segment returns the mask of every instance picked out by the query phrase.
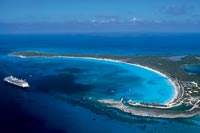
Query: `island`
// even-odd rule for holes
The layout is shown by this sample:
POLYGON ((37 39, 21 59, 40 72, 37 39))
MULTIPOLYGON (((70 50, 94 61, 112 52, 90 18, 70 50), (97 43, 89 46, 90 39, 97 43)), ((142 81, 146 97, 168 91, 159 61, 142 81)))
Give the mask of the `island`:
POLYGON ((170 55, 138 56, 134 56, 102 55, 80 54, 70 54, 50 53, 30 51, 26 52, 15 52, 8 55, 23 58, 37 57, 50 58, 54 57, 58 58, 62 57, 67 58, 86 58, 98 60, 103 60, 126 63, 138 66, 155 72, 161 74, 169 79, 173 85, 176 92, 176 94, 172 101, 166 104, 150 103, 152 104, 142 102, 140 103, 135 102, 124 97, 120 99, 116 100, 112 99, 107 99, 95 100, 90 97, 86 97, 81 100, 92 103, 97 103, 98 108, 104 107, 117 110, 124 113, 135 116, 145 117, 164 118, 183 118, 192 117, 200 113, 200 86, 199 88, 200 76, 197 74, 192 74, 187 72, 184 68, 187 66, 193 65, 200 64, 200 55, 170 55))

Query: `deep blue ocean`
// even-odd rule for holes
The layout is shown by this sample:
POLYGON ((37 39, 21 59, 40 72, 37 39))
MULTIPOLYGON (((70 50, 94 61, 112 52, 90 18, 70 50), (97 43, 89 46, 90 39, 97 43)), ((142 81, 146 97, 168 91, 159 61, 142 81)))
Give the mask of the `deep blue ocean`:
POLYGON ((121 132, 127 133, 146 132, 200 132, 200 116, 184 119, 159 119, 136 117, 125 115, 127 114, 118 113, 105 109, 94 108, 90 103, 81 103, 82 98, 103 99, 113 99, 118 100, 123 97, 139 102, 148 102, 167 103, 173 96, 174 91, 171 84, 166 78, 147 70, 126 64, 77 58, 42 58, 38 57, 32 58, 21 58, 8 56, 9 53, 20 51, 35 51, 56 53, 77 54, 99 54, 122 55, 175 55, 200 54, 200 34, 160 34, 156 33, 140 34, 125 34, 107 33, 105 34, 77 34, 47 35, 0 35, 0 133, 19 133, 54 133, 103 132, 121 132), (3 77, 13 75, 27 80, 31 86, 27 91, 4 83, 3 77), (68 100, 75 99, 75 101, 68 100))

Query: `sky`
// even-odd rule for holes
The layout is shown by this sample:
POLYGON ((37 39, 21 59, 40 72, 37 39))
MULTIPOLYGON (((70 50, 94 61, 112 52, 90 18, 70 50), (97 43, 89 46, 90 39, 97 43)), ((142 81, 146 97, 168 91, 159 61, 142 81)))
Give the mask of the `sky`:
POLYGON ((200 0, 0 0, 0 33, 49 33, 92 32, 200 32, 200 0))

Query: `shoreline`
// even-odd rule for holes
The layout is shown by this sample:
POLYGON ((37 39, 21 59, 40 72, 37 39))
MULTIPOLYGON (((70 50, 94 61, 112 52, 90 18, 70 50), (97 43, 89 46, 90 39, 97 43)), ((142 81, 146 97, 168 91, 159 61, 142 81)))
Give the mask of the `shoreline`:
MULTIPOLYGON (((40 57, 53 58, 51 57, 56 58, 74 58, 87 59, 94 60, 107 61, 119 63, 125 64, 133 66, 140 67, 140 68, 148 70, 152 72, 156 73, 165 78, 167 78, 167 80, 171 83, 172 87, 173 85, 174 93, 171 99, 172 100, 170 100, 163 104, 161 105, 166 105, 167 107, 165 108, 170 108, 177 105, 177 102, 175 100, 179 98, 178 95, 179 97, 179 90, 175 82, 175 81, 165 74, 160 72, 161 71, 156 70, 146 66, 143 66, 139 64, 129 63, 124 61, 112 59, 106 58, 90 57, 85 56, 81 57, 71 56, 64 56, 54 55, 49 57, 47 56, 33 56, 36 57, 40 57)), ((16 56, 20 58, 25 58, 28 56, 20 55, 12 55, 11 53, 11 56, 16 56)))
POLYGON ((200 112, 196 110, 186 111, 177 111, 167 110, 163 110, 148 108, 141 108, 126 106, 121 102, 115 101, 112 99, 108 99, 106 100, 98 100, 97 102, 108 105, 107 106, 107 107, 112 108, 119 109, 117 110, 121 111, 130 115, 142 117, 160 118, 170 119, 183 118, 187 118, 196 116, 196 115, 200 114, 200 112))
POLYGON ((186 62, 190 63, 191 58, 195 58, 194 56, 190 56, 182 62, 176 62, 176 63, 166 60, 165 56, 158 56, 131 57, 127 56, 122 58, 121 56, 117 57, 109 55, 86 55, 78 54, 80 55, 72 54, 59 54, 51 53, 29 52, 16 52, 14 53, 10 53, 9 56, 14 56, 20 58, 65 58, 93 60, 100 61, 104 61, 108 63, 116 62, 117 63, 130 65, 130 70, 132 66, 139 67, 146 70, 153 72, 157 74, 166 80, 167 84, 171 85, 173 92, 165 102, 161 104, 153 103, 136 102, 126 99, 122 97, 120 100, 116 99, 116 100, 105 99, 97 100, 90 98, 83 100, 94 102, 98 104, 99 102, 99 106, 107 107, 111 109, 115 109, 120 112, 125 113, 132 116, 136 116, 160 118, 186 118, 195 116, 200 114, 199 109, 200 111, 200 97, 199 99, 200 89, 197 79, 200 79, 196 77, 185 74, 180 68, 186 62), (176 73, 173 72, 176 70, 176 73))
POLYGON ((162 73, 159 71, 146 66, 143 66, 139 64, 130 63, 119 60, 110 59, 106 58, 102 58, 88 57, 81 57, 65 56, 53 56, 55 57, 70 58, 80 58, 87 59, 96 60, 100 60, 114 62, 121 63, 133 66, 139 67, 153 72, 158 74, 163 77, 168 78, 166 79, 170 82, 174 89, 174 93, 172 98, 166 103, 162 105, 170 106, 168 108, 172 107, 171 104, 174 104, 175 99, 178 99, 178 90, 179 90, 176 85, 174 81, 168 76, 166 74, 162 73))

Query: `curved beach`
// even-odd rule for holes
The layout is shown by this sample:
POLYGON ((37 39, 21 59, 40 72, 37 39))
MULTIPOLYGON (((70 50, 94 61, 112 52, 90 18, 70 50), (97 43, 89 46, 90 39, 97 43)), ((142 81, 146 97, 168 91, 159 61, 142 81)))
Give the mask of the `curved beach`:
POLYGON ((102 58, 86 57, 81 57, 65 56, 53 56, 55 57, 70 58, 78 58, 87 59, 96 60, 100 60, 114 62, 121 63, 125 64, 139 67, 153 72, 158 74, 163 77, 167 78, 167 79, 171 84, 173 86, 174 90, 173 98, 169 101, 166 104, 165 102, 166 108, 174 107, 172 106, 176 104, 175 101, 176 103, 175 99, 179 98, 178 97, 179 90, 174 80, 173 80, 165 74, 160 72, 157 70, 155 70, 146 66, 144 66, 137 64, 130 63, 119 60, 109 59, 102 58))
MULTIPOLYGON (((197 98, 188 97, 186 96, 191 94, 186 90, 184 85, 189 83, 190 82, 185 82, 177 78, 171 73, 165 72, 168 74, 166 74, 157 70, 159 69, 160 71, 159 67, 153 67, 158 69, 153 69, 150 67, 146 67, 150 65, 143 63, 137 63, 140 61, 132 61, 134 62, 128 60, 126 61, 127 58, 115 58, 108 56, 106 57, 102 56, 94 57, 94 55, 78 55, 56 54, 47 53, 33 52, 18 52, 16 53, 12 53, 8 55, 12 56, 16 56, 22 58, 30 57, 53 58, 71 58, 82 59, 106 61, 107 61, 109 65, 111 62, 111 64, 116 62, 122 65, 126 63, 127 67, 131 69, 131 65, 137 68, 135 72, 139 72, 139 68, 142 68, 143 70, 151 72, 159 77, 161 77, 166 81, 167 81, 173 91, 172 96, 170 94, 169 101, 166 102, 168 103, 163 103, 159 104, 152 102, 153 101, 147 103, 133 100, 127 96, 123 94, 122 96, 118 97, 120 100, 115 98, 113 99, 106 98, 98 99, 93 98, 89 99, 85 98, 83 100, 91 101, 91 99, 93 103, 98 103, 104 107, 117 110, 130 115, 137 116, 149 117, 162 118, 181 118, 192 117, 199 114, 200 102, 197 98), (189 108, 177 110, 175 109, 183 106, 181 105, 185 106, 189 105, 189 108)), ((152 77, 147 76, 147 79, 152 77)))
MULTIPOLYGON (((49 56, 51 57, 45 56, 44 57, 48 58, 52 57, 50 58, 54 57, 57 58, 55 57, 64 58, 74 58, 81 59, 96 60, 104 61, 113 62, 125 64, 132 66, 141 67, 139 68, 145 69, 149 71, 151 71, 158 74, 163 77, 166 78, 167 78, 167 79, 173 87, 174 88, 174 92, 173 96, 170 101, 169 101, 164 104, 166 108, 170 108, 178 104, 175 102, 178 102, 174 99, 178 99, 179 94, 178 96, 179 91, 178 93, 179 90, 174 80, 173 80, 168 76, 166 74, 162 73, 157 70, 150 68, 146 66, 144 66, 137 64, 130 63, 119 60, 110 59, 106 58, 102 58, 90 57, 84 56, 86 57, 80 56, 82 57, 70 56, 63 56, 55 55, 57 56, 53 55, 55 56, 49 56)), ((26 56, 24 55, 16 55, 21 58, 26 58, 26 56)), ((159 108, 159 106, 156 107, 159 108)), ((42 56, 37 56, 40 57, 42 56)))

